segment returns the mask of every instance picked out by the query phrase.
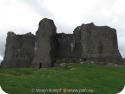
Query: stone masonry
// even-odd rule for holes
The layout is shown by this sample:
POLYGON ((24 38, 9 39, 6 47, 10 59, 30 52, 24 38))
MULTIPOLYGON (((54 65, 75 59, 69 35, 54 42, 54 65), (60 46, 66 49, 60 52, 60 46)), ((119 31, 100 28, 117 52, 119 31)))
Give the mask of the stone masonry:
POLYGON ((31 67, 35 68, 50 67, 54 66, 54 62, 55 63, 57 59, 70 58, 70 59, 75 58, 85 61, 89 60, 93 61, 110 62, 120 64, 122 64, 122 58, 120 53, 118 49, 117 37, 116 30, 107 26, 97 26, 92 23, 87 24, 83 24, 79 26, 74 29, 73 34, 57 33, 56 32, 56 27, 54 23, 51 19, 44 18, 44 19, 40 21, 38 31, 37 29, 36 35, 29 33, 22 35, 16 35, 16 34, 12 32, 8 32, 7 38, 6 41, 6 46, 4 59, 1 65, 3 67, 31 67))

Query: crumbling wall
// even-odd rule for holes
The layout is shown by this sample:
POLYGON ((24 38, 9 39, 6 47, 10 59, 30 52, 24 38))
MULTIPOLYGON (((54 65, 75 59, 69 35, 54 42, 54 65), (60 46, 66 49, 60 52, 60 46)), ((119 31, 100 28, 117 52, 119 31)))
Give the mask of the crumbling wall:
POLYGON ((54 23, 51 19, 44 18, 44 19, 40 21, 38 31, 37 31, 35 36, 30 33, 28 33, 24 35, 17 35, 12 32, 9 32, 7 37, 6 44, 5 56, 3 61, 2 64, 3 67, 31 67, 31 66, 35 68, 49 67, 53 66, 57 59, 68 58, 77 59, 86 61, 89 60, 107 62, 118 63, 119 65, 121 61, 122 63, 122 58, 119 52, 118 47, 116 30, 107 26, 96 26, 92 23, 86 24, 82 24, 82 25, 75 28, 72 34, 56 33, 56 27, 54 23))
POLYGON ((125 58, 123 58, 123 61, 125 65, 125 58))
POLYGON ((58 42, 57 47, 57 58, 72 58, 74 53, 74 38, 73 34, 68 34, 60 33, 58 34, 57 35, 57 44, 58 42))
POLYGON ((34 59, 32 63, 32 66, 38 68, 44 67, 48 67, 53 66, 54 61, 55 63, 56 57, 55 59, 56 54, 55 49, 56 51, 56 43, 55 45, 56 41, 55 39, 56 37, 56 27, 53 21, 54 20, 52 20, 45 18, 44 19, 40 21, 38 31, 36 33, 36 39, 35 50, 35 54, 34 59))
POLYGON ((6 47, 4 61, 2 62, 2 66, 5 67, 27 67, 31 66, 31 62, 33 57, 34 57, 34 50, 35 40, 35 36, 30 33, 28 33, 24 35, 16 35, 16 34, 12 32, 8 32, 6 43, 6 47))
MULTIPOLYGON (((80 35, 79 42, 81 42, 81 48, 82 46, 81 53, 81 58, 90 60, 92 59, 95 60, 105 61, 114 62, 118 62, 122 60, 122 58, 119 52, 117 43, 117 39, 116 30, 107 26, 96 26, 92 23, 88 24, 83 24, 79 27, 76 28, 78 29, 74 31, 74 34, 77 33, 80 35)), ((76 46, 78 46, 77 43, 76 46)))

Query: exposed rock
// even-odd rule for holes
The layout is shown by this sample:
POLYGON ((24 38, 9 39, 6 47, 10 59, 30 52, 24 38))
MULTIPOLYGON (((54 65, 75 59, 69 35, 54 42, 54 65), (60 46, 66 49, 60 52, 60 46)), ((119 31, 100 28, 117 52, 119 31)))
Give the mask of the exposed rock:
POLYGON ((53 66, 54 61, 55 63, 56 57, 55 59, 56 51, 55 53, 56 47, 55 45, 56 41, 56 27, 53 21, 49 19, 45 18, 41 21, 40 20, 38 31, 36 33, 35 53, 34 59, 32 63, 32 66, 35 67, 48 67, 53 66))

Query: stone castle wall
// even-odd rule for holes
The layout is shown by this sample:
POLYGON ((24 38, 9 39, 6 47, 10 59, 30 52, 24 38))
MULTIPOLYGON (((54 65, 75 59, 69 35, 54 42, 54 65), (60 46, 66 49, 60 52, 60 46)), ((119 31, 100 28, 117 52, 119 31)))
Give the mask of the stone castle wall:
POLYGON ((7 44, 6 42, 6 47, 4 61, 2 62, 2 66, 5 67, 28 67, 30 66, 34 56, 35 39, 35 36, 30 33, 28 33, 24 35, 17 35, 12 32, 8 32, 8 35, 6 40, 7 44))
POLYGON ((61 33, 57 34, 57 44, 58 42, 57 47, 57 58, 72 58, 73 56, 73 50, 72 46, 74 42, 74 39, 73 34, 68 34, 61 33))
POLYGON ((2 64, 3 67, 33 67, 38 68, 45 67, 49 67, 53 66, 57 59, 68 58, 76 58, 84 60, 90 60, 108 62, 118 63, 122 62, 122 58, 119 52, 118 47, 116 30, 107 26, 96 26, 92 23, 86 24, 82 24, 82 25, 75 28, 72 34, 56 33, 56 27, 53 21, 49 19, 45 18, 44 19, 40 21, 38 30, 37 31, 35 36, 30 33, 28 33, 24 35, 17 35, 12 32, 9 32, 7 37, 6 44, 5 56, 3 61, 2 64))

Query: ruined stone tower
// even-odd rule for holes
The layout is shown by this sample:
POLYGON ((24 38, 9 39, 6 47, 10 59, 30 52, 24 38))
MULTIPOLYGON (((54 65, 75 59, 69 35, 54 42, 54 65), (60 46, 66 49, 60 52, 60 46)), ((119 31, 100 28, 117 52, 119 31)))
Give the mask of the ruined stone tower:
POLYGON ((2 67, 32 67, 36 68, 49 67, 53 66, 57 59, 69 58, 71 59, 76 58, 74 59, 79 59, 85 61, 89 60, 92 61, 98 61, 110 63, 114 63, 121 64, 122 62, 122 58, 118 49, 117 37, 116 30, 107 26, 96 26, 92 23, 86 24, 82 24, 82 25, 75 28, 72 34, 56 33, 56 27, 54 23, 51 19, 44 18, 44 19, 40 21, 38 31, 37 29, 36 35, 31 35, 33 34, 29 33, 22 35, 17 35, 12 32, 9 32, 7 37, 6 44, 5 56, 3 61, 2 63, 2 67))
POLYGON ((32 59, 33 61, 34 54, 35 40, 35 36, 30 33, 28 33, 24 35, 16 35, 16 34, 12 32, 8 32, 7 39, 6 38, 6 43, 5 56, 3 61, 2 64, 3 67, 30 67, 31 65, 32 59))
POLYGON ((76 40, 75 38, 76 43, 75 41, 76 53, 79 49, 80 50, 79 53, 80 51, 79 55, 80 55, 82 59, 87 60, 105 61, 112 62, 118 62, 122 61, 122 59, 118 49, 117 40, 116 30, 107 26, 96 26, 92 23, 88 24, 83 24, 75 29, 74 32, 74 33, 76 40))
POLYGON ((53 66, 53 64, 55 61, 56 60, 55 55, 56 52, 54 51, 56 50, 55 45, 56 29, 56 27, 53 21, 49 19, 45 18, 41 21, 40 20, 38 31, 36 33, 36 39, 34 53, 35 51, 34 59, 32 63, 32 66, 35 67, 48 67, 53 66))

